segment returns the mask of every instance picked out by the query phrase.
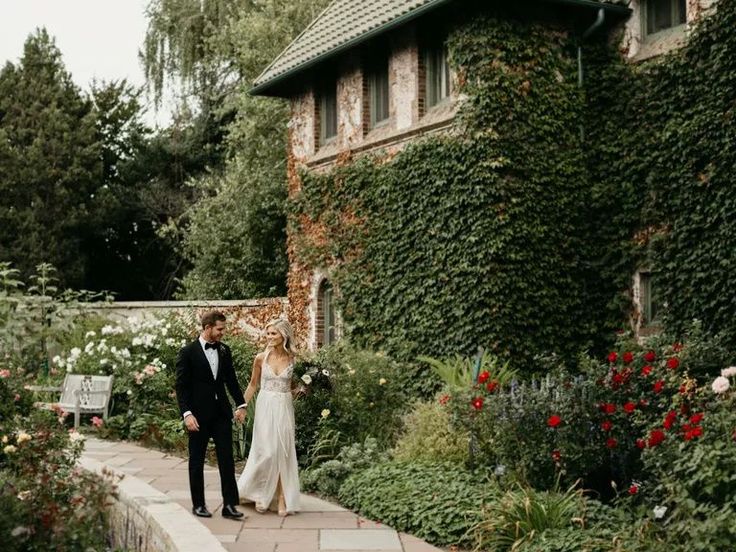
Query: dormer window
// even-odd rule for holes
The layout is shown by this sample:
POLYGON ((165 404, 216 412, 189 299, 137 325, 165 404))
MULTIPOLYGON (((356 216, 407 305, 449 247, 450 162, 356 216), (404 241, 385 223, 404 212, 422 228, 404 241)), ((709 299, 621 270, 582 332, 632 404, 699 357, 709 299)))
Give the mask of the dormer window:
POLYGON ((450 96, 450 77, 449 66, 447 60, 447 47, 443 44, 435 44, 434 46, 426 48, 424 52, 425 76, 426 80, 426 107, 430 108, 440 103, 450 96))
POLYGON ((643 9, 645 23, 644 27, 646 35, 650 35, 685 24, 687 20, 686 16, 687 12, 686 4, 686 0, 643 0, 644 4, 643 9))

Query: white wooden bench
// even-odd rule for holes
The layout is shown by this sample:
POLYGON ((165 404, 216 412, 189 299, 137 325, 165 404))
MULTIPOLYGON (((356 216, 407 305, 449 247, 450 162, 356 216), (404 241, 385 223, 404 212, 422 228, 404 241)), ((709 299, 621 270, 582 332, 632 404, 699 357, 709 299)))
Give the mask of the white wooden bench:
POLYGON ((46 409, 52 409, 55 405, 69 412, 74 411, 74 427, 79 428, 81 414, 102 414, 104 421, 108 417, 112 394, 113 376, 67 374, 61 387, 39 386, 28 386, 29 390, 39 392, 62 392, 59 401, 55 403, 36 402, 35 406, 46 409))

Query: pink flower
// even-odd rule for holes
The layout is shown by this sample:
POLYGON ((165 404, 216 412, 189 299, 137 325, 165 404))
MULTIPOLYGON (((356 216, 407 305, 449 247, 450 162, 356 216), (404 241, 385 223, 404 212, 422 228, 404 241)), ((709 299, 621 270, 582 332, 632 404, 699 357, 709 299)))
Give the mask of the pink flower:
POLYGON ((92 417, 91 422, 96 428, 99 428, 103 426, 104 422, 101 418, 100 418, 96 416, 92 417))
POLYGON ((0 369, 0 378, 4 378, 2 379, 8 378, 12 375, 11 374, 10 370, 6 369, 2 369, 1 371, 0 369))

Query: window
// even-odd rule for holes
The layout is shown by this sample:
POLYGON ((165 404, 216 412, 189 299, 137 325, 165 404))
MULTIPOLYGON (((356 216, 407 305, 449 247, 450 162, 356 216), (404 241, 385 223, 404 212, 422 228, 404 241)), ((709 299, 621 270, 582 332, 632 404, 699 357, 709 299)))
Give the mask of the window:
POLYGON ((650 35, 686 23, 686 0, 644 0, 644 6, 645 34, 650 35))
POLYGON ((426 79, 426 105, 428 109, 438 104, 448 97, 450 93, 450 78, 449 67, 447 61, 447 49, 443 44, 426 49, 424 53, 424 59, 426 79))
POLYGON ((639 305, 641 313, 641 322, 642 326, 649 325, 656 321, 658 313, 658 305, 654 294, 653 281, 654 283, 653 273, 649 272, 640 272, 639 277, 639 305))
POLYGON ((366 70, 368 102, 368 108, 370 117, 369 122, 371 129, 389 119, 389 90, 388 67, 388 56, 386 55, 370 64, 366 70))
POLYGON ((336 137, 337 133, 337 104, 336 83, 332 80, 329 85, 322 87, 319 99, 320 130, 319 141, 320 145, 327 143, 336 137))
POLYGON ((337 320, 334 302, 333 289, 329 281, 324 280, 319 287, 318 298, 316 328, 317 346, 320 347, 334 343, 337 339, 337 320))

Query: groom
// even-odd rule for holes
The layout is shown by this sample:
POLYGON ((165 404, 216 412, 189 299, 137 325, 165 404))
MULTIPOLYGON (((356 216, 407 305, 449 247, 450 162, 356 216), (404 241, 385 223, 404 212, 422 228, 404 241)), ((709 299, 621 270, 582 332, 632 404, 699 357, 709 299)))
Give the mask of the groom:
POLYGON ((224 333, 226 317, 219 311, 209 311, 201 317, 202 330, 198 338, 181 349, 176 359, 176 392, 178 403, 189 437, 189 482, 194 514, 201 517, 212 517, 205 504, 203 471, 206 451, 210 438, 214 441, 221 483, 223 502, 222 515, 227 518, 239 519, 245 516, 234 507, 240 502, 235 478, 232 448, 232 408, 226 395, 226 388, 237 405, 235 417, 239 424, 245 418, 246 406, 243 393, 238 383, 233 366, 230 348, 220 341, 224 333))

